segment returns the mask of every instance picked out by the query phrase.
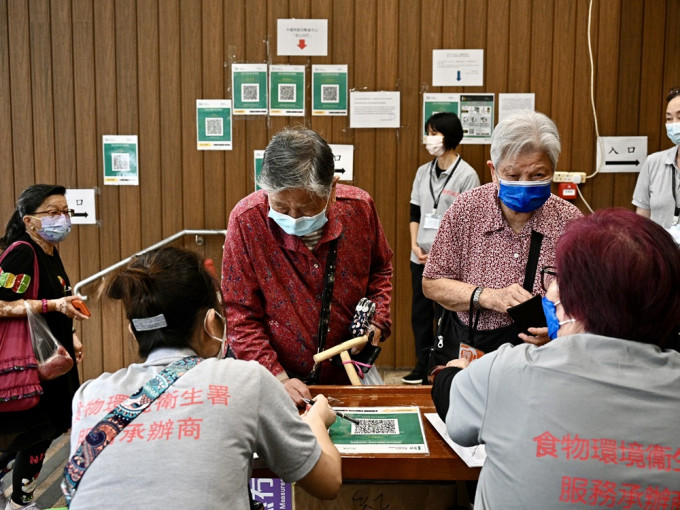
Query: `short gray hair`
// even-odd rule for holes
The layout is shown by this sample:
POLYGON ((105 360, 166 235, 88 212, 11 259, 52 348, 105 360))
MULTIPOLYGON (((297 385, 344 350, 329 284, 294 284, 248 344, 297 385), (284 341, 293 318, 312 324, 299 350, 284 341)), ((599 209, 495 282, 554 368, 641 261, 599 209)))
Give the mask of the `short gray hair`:
POLYGON ((266 148, 263 160, 261 175, 258 180, 259 186, 267 192, 272 193, 288 189, 305 189, 309 192, 323 198, 327 198, 331 190, 334 174, 334 160, 332 151, 326 141, 317 133, 311 129, 301 128, 285 128, 274 136, 266 148))
POLYGON ((561 147, 559 134, 555 123, 545 114, 531 110, 521 110, 507 117, 498 123, 492 135, 490 154, 495 168, 499 168, 501 162, 513 160, 521 154, 536 152, 541 152, 547 155, 552 165, 553 173, 556 169, 561 147))

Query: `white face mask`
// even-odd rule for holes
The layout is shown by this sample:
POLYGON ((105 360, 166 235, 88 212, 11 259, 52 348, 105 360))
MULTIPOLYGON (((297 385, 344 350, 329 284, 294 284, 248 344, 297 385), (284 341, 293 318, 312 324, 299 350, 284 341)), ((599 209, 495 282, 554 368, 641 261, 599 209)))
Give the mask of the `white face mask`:
POLYGON ((443 143, 444 136, 440 135, 432 135, 430 136, 425 136, 424 143, 428 151, 432 156, 437 157, 441 156, 445 151, 443 143))
POLYGON ((208 310, 204 318, 204 330, 208 336, 217 341, 220 342, 220 347, 215 357, 218 359, 224 359, 226 355, 226 350, 225 348, 226 344, 227 328, 226 319, 218 312, 214 310, 216 316, 222 320, 223 324, 223 330, 222 339, 215 336, 208 330, 207 323, 208 314, 211 312, 208 310))

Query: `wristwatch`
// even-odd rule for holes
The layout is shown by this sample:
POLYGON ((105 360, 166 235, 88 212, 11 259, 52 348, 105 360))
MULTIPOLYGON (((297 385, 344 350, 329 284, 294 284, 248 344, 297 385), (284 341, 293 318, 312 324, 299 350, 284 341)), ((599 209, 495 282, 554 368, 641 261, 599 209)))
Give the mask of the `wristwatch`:
POLYGON ((480 296, 484 288, 480 286, 478 286, 473 291, 471 300, 472 304, 474 310, 477 310, 481 308, 479 301, 480 296))

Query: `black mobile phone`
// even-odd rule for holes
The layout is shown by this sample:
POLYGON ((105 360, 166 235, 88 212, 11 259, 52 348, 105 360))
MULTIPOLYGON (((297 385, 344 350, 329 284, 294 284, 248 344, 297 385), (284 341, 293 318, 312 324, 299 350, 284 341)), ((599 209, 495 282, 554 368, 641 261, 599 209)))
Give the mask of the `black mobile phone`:
POLYGON ((507 309, 508 313, 518 327, 518 332, 529 334, 528 327, 546 327, 547 325, 542 305, 542 297, 537 295, 524 302, 507 309))

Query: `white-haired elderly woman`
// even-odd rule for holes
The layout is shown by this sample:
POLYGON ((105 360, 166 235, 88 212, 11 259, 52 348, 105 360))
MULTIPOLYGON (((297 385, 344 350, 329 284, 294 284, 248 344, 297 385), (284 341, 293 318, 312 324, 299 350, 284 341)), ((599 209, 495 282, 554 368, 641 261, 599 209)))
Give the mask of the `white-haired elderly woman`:
POLYGON ((391 329, 390 308, 392 254, 371 197, 362 189, 336 183, 332 151, 325 140, 311 129, 283 129, 275 135, 265 151, 259 184, 263 188, 242 199, 231 212, 225 241, 222 270, 222 293, 228 325, 228 340, 237 358, 258 361, 283 383, 289 395, 302 408, 311 396, 308 384, 348 384, 344 367, 324 363, 318 372, 313 360, 314 354, 351 338, 350 328, 358 302, 365 297, 377 305, 368 329, 373 332, 372 341, 374 345, 388 337, 391 329), (328 270, 328 285, 326 281, 326 267, 333 267, 335 276, 328 270))
POLYGON ((492 137, 489 166, 493 182, 463 193, 445 214, 424 271, 423 288, 425 295, 455 313, 449 313, 448 336, 462 342, 452 357, 474 359, 508 342, 518 344, 523 341, 541 345, 549 340, 547 327, 528 327, 522 333, 507 312, 508 308, 527 301, 535 295, 545 295, 541 278, 554 264, 555 246, 567 223, 582 214, 576 207, 551 193, 551 183, 561 149, 558 131, 553 121, 540 112, 523 111, 506 118, 497 125, 492 137), (465 347, 470 342, 472 349, 465 347), (471 326, 475 334, 470 335, 471 326))

